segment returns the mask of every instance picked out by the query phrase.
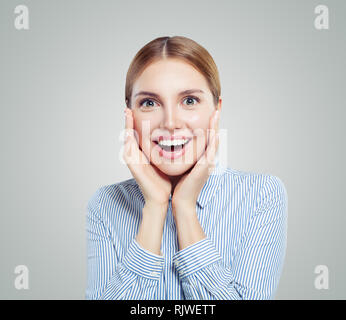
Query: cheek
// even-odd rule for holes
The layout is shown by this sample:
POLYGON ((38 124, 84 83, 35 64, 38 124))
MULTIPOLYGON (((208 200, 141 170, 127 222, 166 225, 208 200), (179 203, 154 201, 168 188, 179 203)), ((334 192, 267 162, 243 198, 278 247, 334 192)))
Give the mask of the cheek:
POLYGON ((200 116, 196 114, 195 114, 191 116, 189 120, 191 123, 195 123, 200 122, 200 116))
POLYGON ((197 113, 190 114, 188 120, 188 121, 193 128, 197 128, 205 130, 208 128, 209 122, 209 116, 208 116, 203 112, 204 113, 198 112, 200 113, 195 112, 197 113))
POLYGON ((189 121, 188 121, 190 128, 192 128, 194 132, 194 136, 195 134, 199 139, 203 137, 207 134, 207 130, 209 126, 209 118, 204 115, 194 114, 189 117, 189 121))
POLYGON ((191 124, 195 129, 194 128, 195 140, 195 144, 194 153, 196 156, 198 160, 205 151, 208 143, 208 132, 210 119, 210 115, 207 115, 207 117, 204 113, 203 115, 194 115, 191 119, 192 122, 193 120, 193 125, 191 121, 191 124))

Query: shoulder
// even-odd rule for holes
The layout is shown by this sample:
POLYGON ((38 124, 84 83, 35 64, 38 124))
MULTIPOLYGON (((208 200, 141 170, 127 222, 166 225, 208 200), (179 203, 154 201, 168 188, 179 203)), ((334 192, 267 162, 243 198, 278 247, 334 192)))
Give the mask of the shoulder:
POLYGON ((226 181, 235 183, 236 184, 246 184, 256 186, 260 186, 258 187, 263 188, 276 189, 282 192, 287 191, 283 182, 279 177, 272 174, 247 171, 236 170, 230 167, 226 167, 224 173, 226 177, 226 181))
POLYGON ((108 185, 104 185, 100 187, 93 193, 88 202, 88 209, 94 208, 98 211, 103 212, 108 212, 118 208, 125 207, 129 205, 129 203, 140 203, 142 198, 141 193, 137 184, 134 178, 108 185))
POLYGON ((125 198, 130 196, 132 195, 137 191, 138 187, 136 182, 135 179, 129 179, 124 181, 118 182, 113 184, 105 185, 98 189, 100 193, 105 200, 120 200, 121 198, 125 198))
POLYGON ((277 176, 272 174, 238 170, 228 167, 226 167, 224 172, 226 184, 229 185, 231 190, 241 192, 239 193, 247 194, 252 197, 255 201, 254 205, 257 207, 269 200, 278 201, 286 204, 288 199, 287 195, 287 191, 284 182, 277 176))
POLYGON ((104 198, 109 199, 115 199, 122 196, 125 196, 130 193, 137 189, 137 184, 135 180, 136 179, 130 179, 123 181, 112 184, 106 185, 104 185, 98 188, 93 195, 98 197, 100 201, 104 199, 104 198))

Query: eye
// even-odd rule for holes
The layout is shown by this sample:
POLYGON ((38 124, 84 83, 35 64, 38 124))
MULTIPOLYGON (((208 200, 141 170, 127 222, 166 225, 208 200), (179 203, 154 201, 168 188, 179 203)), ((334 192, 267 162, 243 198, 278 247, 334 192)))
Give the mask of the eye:
POLYGON ((200 101, 200 99, 196 97, 188 96, 190 97, 187 97, 183 100, 187 102, 187 105, 194 105, 200 101), (196 101, 196 103, 192 103, 195 101, 196 101))
POLYGON ((154 107, 154 103, 155 103, 153 100, 149 99, 144 99, 140 101, 139 104, 141 107, 143 106, 147 108, 154 107), (147 103, 148 101, 149 105, 145 105, 145 103, 147 103))

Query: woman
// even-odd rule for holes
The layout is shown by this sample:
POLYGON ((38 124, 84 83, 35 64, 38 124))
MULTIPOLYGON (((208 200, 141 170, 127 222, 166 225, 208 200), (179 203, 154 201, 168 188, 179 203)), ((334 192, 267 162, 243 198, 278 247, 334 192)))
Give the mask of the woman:
POLYGON ((86 299, 273 299, 279 281, 286 251, 287 199, 286 189, 280 179, 271 175, 240 172, 220 165, 216 155, 219 143, 218 126, 222 101, 220 95, 220 84, 217 68, 210 54, 192 39, 176 36, 158 38, 145 45, 135 56, 127 73, 125 95, 126 133, 123 157, 134 178, 99 188, 88 203, 87 225, 88 239, 88 284, 86 292, 86 299))

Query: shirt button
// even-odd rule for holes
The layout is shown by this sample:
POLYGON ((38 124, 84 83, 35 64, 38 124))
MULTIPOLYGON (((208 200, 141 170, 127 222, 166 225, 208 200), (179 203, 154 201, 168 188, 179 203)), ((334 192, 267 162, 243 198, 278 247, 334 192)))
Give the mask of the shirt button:
POLYGON ((179 261, 176 261, 175 264, 178 268, 180 264, 179 265, 179 261))
POLYGON ((162 264, 160 261, 156 261, 155 263, 156 265, 161 266, 162 264))

